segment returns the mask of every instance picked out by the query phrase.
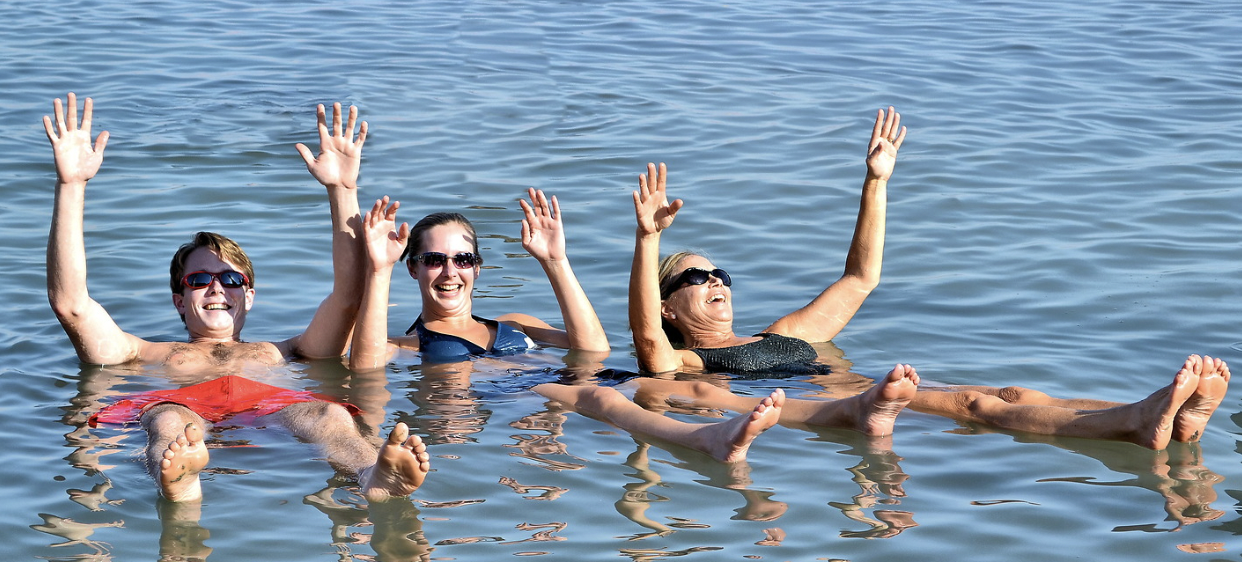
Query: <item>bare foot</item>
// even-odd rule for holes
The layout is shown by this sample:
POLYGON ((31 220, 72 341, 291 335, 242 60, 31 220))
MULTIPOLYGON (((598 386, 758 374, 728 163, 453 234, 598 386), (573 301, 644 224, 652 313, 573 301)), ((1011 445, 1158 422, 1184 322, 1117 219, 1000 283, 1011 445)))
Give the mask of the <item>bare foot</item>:
POLYGON ((421 486, 430 470, 429 457, 425 445, 417 435, 410 436, 407 424, 399 422, 379 450, 376 464, 360 473, 360 482, 364 496, 370 501, 379 501, 394 497, 405 497, 421 486))
POLYGON ((734 462, 744 460, 749 447, 756 437, 777 423, 786 399, 783 389, 777 389, 764 399, 749 414, 743 414, 728 420, 706 425, 694 431, 694 437, 699 445, 698 449, 723 462, 734 462))
POLYGON ((1156 450, 1162 450, 1167 447, 1174 433, 1175 420, 1180 414, 1181 407, 1197 392, 1200 376, 1204 369, 1203 359, 1197 355, 1190 355, 1176 374, 1172 384, 1155 392, 1147 398, 1134 404, 1138 417, 1139 431, 1134 443, 1156 450))
POLYGON ((895 420, 899 412, 914 398, 920 378, 913 367, 907 364, 897 364, 878 385, 857 396, 858 404, 855 429, 867 435, 878 436, 888 435, 892 433, 895 420))
POLYGON ((879 383, 860 394, 832 401, 804 401, 795 400, 786 408, 784 422, 793 422, 826 427, 853 429, 868 435, 877 437, 891 435, 896 417, 916 395, 920 378, 912 366, 898 363, 879 383))
POLYGON ((163 453, 159 473, 159 483, 161 494, 167 499, 175 502, 200 500, 202 496, 200 481, 198 476, 209 460, 209 454, 204 442, 202 429, 195 423, 186 424, 184 433, 171 442, 163 453))
POLYGON ((1172 439, 1181 442, 1193 442, 1199 440, 1211 416, 1225 396, 1230 378, 1229 368, 1222 359, 1206 356, 1202 357, 1202 368, 1196 390, 1182 406, 1174 419, 1172 439))

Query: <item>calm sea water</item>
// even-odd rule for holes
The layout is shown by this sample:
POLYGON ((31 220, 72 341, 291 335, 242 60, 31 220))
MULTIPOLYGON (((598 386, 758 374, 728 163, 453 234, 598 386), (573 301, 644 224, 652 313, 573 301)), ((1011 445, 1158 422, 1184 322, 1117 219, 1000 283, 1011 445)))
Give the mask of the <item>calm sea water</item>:
MULTIPOLYGON (((435 472, 413 499, 370 509, 306 446, 281 431, 238 424, 219 435, 201 513, 181 513, 160 502, 134 456, 143 441, 137 432, 81 427, 105 395, 169 386, 155 369, 81 367, 45 302, 44 254, 54 178, 40 119, 67 90, 95 97, 97 128, 111 131, 103 170, 89 186, 86 227, 91 292, 127 331, 158 340, 184 337, 163 285, 167 256, 196 229, 220 230, 241 241, 258 265, 259 301, 246 330, 252 340, 284 338, 300 330, 328 289, 327 206, 291 145, 314 140, 315 103, 356 103, 373 130, 364 155, 363 200, 394 195, 410 220, 434 210, 462 211, 477 221, 489 261, 475 305, 484 316, 519 310, 552 320, 560 315, 538 265, 520 250, 517 199, 529 185, 557 193, 565 210, 572 261, 614 342, 611 369, 635 369, 623 308, 633 229, 629 191, 647 161, 665 161, 685 210, 665 237, 666 249, 702 247, 733 274, 739 332, 755 331, 806 301, 840 273, 855 214, 869 123, 877 107, 896 105, 911 130, 891 186, 884 282, 836 343, 854 373, 874 378, 901 360, 935 382, 1030 386, 1058 395, 1135 401, 1167 382, 1186 353, 1208 353, 1242 365, 1239 312, 1242 109, 1241 12, 1220 2, 554 2, 91 2, 5 3, 0 55, 3 278, 3 374, 0 378, 0 520, 6 560, 144 560, 169 552, 214 560, 494 560, 530 554, 552 559, 988 560, 1041 559, 1238 560, 1242 545, 1241 391, 1231 391, 1200 445, 1153 453, 1129 445, 998 432, 911 412, 901 414, 892 443, 872 443, 850 432, 776 427, 758 440, 746 466, 727 467, 681 450, 650 446, 597 421, 552 410, 525 388, 560 365, 560 353, 542 352, 517 362, 430 368, 409 357, 368 386, 332 362, 284 368, 293 385, 387 404, 376 425, 408 421, 431 442, 435 472)), ((402 330, 417 312, 416 287, 403 277, 394 283, 392 331, 402 330)), ((820 380, 734 382, 738 392, 815 391, 820 380)))

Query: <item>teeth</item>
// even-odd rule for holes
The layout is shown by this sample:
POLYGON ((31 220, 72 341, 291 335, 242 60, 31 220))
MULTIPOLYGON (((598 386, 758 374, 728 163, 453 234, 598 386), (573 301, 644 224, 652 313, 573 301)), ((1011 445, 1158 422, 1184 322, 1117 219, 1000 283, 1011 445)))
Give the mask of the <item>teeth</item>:
POLYGON ((224 304, 209 304, 204 306, 204 309, 209 310, 227 310, 228 306, 224 304))
POLYGON ((438 291, 448 292, 460 289, 462 285, 437 285, 436 288, 438 291))

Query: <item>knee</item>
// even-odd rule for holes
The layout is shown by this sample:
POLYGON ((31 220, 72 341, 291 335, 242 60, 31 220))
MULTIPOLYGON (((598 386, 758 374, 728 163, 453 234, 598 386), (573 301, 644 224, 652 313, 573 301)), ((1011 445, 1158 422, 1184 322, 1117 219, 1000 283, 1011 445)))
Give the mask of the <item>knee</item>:
POLYGON ((721 393, 726 393, 729 392, 709 382, 703 381, 692 381, 690 384, 690 388, 692 395, 696 398, 708 398, 721 393))
POLYGON ((140 420, 141 425, 149 434, 163 428, 170 428, 174 430, 183 430, 186 424, 195 422, 205 424, 204 420, 190 409, 182 405, 174 403, 162 403, 151 407, 142 413, 140 420))
POLYGON ((1042 392, 1026 388, 1014 386, 1008 386, 1000 389, 997 395, 1001 400, 1011 404, 1042 404, 1048 399, 1048 395, 1042 392))
POLYGON ((973 415, 979 416, 985 413, 995 406, 1005 401, 1003 398, 975 391, 960 392, 959 397, 963 409, 973 415))
POLYGON ((296 434, 310 433, 317 430, 324 431, 333 431, 341 427, 353 425, 353 415, 343 406, 336 403, 320 401, 310 401, 294 404, 283 408, 279 413, 283 424, 296 434))

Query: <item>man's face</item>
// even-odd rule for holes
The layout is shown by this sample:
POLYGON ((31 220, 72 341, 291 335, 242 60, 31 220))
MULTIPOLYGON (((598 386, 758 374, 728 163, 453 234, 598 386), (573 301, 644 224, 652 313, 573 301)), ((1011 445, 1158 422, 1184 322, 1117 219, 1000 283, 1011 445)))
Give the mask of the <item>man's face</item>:
MULTIPOLYGON (((254 288, 248 285, 233 288, 225 287, 217 274, 206 287, 192 288, 182 284, 180 293, 172 295, 174 305, 183 316, 192 341, 207 340, 231 341, 239 339, 247 311, 253 306, 254 288)), ((203 272, 218 274, 230 271, 241 271, 240 267, 222 259, 209 248, 201 247, 190 253, 185 263, 185 273, 203 272)))

